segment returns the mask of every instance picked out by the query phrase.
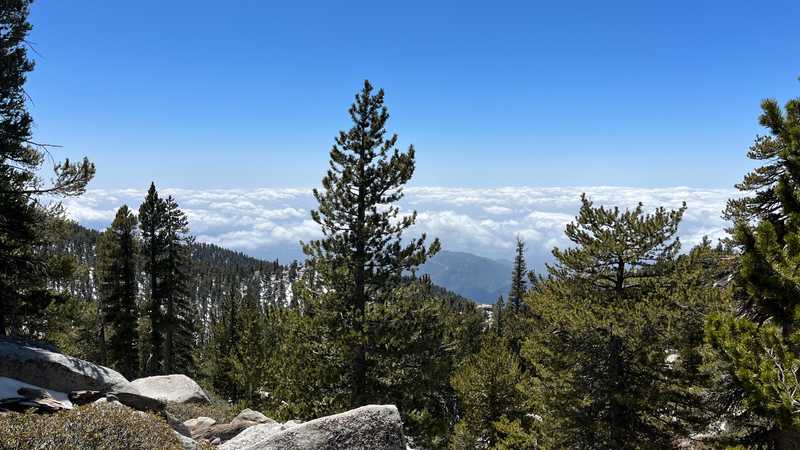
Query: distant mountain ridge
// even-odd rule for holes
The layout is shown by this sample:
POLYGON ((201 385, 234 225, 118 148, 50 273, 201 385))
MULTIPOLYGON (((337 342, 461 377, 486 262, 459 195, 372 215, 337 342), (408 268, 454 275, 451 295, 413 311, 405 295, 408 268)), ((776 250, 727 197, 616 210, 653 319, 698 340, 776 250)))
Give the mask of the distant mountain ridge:
POLYGON ((418 274, 423 275, 428 275, 434 283, 460 295, 480 303, 494 303, 500 295, 506 296, 509 292, 513 265, 511 261, 496 260, 464 252, 442 250, 428 261, 419 269, 418 274))

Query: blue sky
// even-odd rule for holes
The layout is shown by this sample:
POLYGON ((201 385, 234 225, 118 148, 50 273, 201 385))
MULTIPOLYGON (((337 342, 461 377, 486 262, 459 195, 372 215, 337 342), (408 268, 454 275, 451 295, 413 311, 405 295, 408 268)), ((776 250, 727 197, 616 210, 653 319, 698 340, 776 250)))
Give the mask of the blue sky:
POLYGON ((413 185, 467 187, 526 186, 613 186, 730 188, 750 166, 744 154, 756 133, 760 99, 773 96, 783 102, 800 94, 799 2, 707 1, 631 2, 376 2, 150 1, 38 1, 32 7, 37 66, 28 83, 38 140, 65 145, 56 157, 88 155, 99 167, 94 189, 145 188, 151 179, 163 186, 191 189, 316 186, 325 170, 328 150, 337 131, 349 126, 346 110, 364 78, 385 89, 392 118, 389 130, 399 132, 401 145, 416 144, 419 164, 413 185))

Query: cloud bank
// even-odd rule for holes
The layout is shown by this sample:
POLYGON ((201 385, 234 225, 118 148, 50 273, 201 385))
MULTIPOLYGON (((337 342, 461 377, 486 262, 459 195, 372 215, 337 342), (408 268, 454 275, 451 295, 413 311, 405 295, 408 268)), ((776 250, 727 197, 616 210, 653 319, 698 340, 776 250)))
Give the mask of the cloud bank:
MULTIPOLYGON (((679 234, 686 248, 697 243, 705 236, 715 240, 724 236, 726 224, 720 216, 728 199, 738 195, 733 189, 698 189, 685 187, 663 188, 595 187, 542 187, 468 188, 421 187, 407 188, 405 197, 400 205, 403 212, 418 211, 418 221, 411 234, 425 233, 440 238, 445 249, 468 252, 492 258, 511 259, 515 236, 520 235, 528 242, 529 257, 535 266, 546 260, 552 247, 568 245, 563 233, 565 225, 572 220, 580 205, 580 195, 585 192, 596 205, 615 206, 630 208, 642 202, 647 210, 660 206, 672 209, 679 208, 684 200, 688 206, 679 234)), ((172 195, 187 214, 192 231, 199 241, 217 244, 263 258, 287 260, 301 257, 298 241, 318 238, 321 234, 309 213, 316 205, 310 189, 264 188, 243 190, 238 189, 210 190, 162 189, 160 195, 172 195)), ((145 190, 125 189, 121 190, 90 190, 83 196, 63 201, 69 218, 99 230, 109 225, 118 207, 124 204, 136 209, 145 195, 145 190)))

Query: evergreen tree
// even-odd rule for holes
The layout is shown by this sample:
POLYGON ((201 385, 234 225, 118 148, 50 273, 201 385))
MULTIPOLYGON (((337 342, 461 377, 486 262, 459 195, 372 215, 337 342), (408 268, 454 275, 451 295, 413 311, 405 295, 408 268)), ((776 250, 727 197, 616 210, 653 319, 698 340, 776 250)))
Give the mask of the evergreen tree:
POLYGON ((504 300, 502 294, 497 300, 495 304, 492 309, 493 313, 493 326, 496 336, 502 336, 504 327, 505 315, 506 313, 504 300))
POLYGON ((163 351, 163 319, 162 306, 164 299, 164 294, 159 277, 163 269, 163 255, 166 245, 163 233, 165 218, 165 203, 158 195, 154 183, 151 184, 146 197, 139 209, 139 217, 142 241, 142 253, 144 257, 144 269, 147 274, 148 302, 150 332, 149 341, 150 353, 145 369, 148 374, 153 375, 162 374, 164 369, 163 362, 164 358, 163 351))
POLYGON ((138 292, 137 267, 138 249, 136 232, 137 220, 127 206, 122 206, 117 212, 114 220, 111 225, 100 237, 97 247, 97 272, 99 293, 101 300, 104 323, 110 328, 111 336, 108 343, 107 362, 128 378, 136 377, 138 370, 137 330, 138 323, 137 296, 138 292))
POLYGON ((530 278, 525 259, 525 245, 523 240, 518 236, 516 240, 515 256, 512 274, 511 286, 508 298, 508 304, 505 309, 505 316, 501 326, 501 335, 505 337, 512 352, 519 358, 523 341, 527 333, 529 313, 530 313, 523 300, 528 288, 527 284, 530 278))
POLYGON ((270 320, 267 313, 261 306, 253 291, 249 290, 242 299, 242 304, 238 313, 241 321, 238 341, 234 342, 231 350, 232 376, 233 380, 242 392, 242 397, 250 402, 258 400, 258 393, 264 386, 271 374, 272 352, 275 348, 277 343, 277 337, 270 326, 270 320))
POLYGON ((642 206, 626 211, 596 207, 584 196, 577 220, 566 227, 566 235, 575 245, 565 250, 553 249, 556 264, 548 267, 551 277, 539 284, 527 300, 538 318, 524 346, 523 354, 533 369, 534 377, 526 388, 530 404, 545 417, 538 433, 553 440, 556 447, 583 448, 667 448, 679 431, 680 423, 662 420, 675 409, 664 393, 670 382, 670 370, 664 359, 672 345, 669 327, 672 312, 679 314, 679 308, 672 305, 668 296, 654 294, 670 286, 680 243, 674 236, 685 208, 670 212, 658 207, 652 214, 644 214, 642 206))
POLYGON ((214 317, 212 325, 213 329, 213 335, 211 343, 210 358, 211 365, 210 378, 216 392, 231 398, 241 395, 241 390, 237 386, 234 371, 234 351, 241 338, 242 323, 241 308, 242 301, 239 287, 239 273, 229 275, 226 292, 222 299, 218 314, 214 317))
POLYGON ((160 279, 164 305, 163 321, 165 340, 165 372, 170 373, 191 373, 195 370, 192 355, 196 339, 196 311, 189 289, 189 267, 191 263, 191 245, 194 241, 189 235, 188 220, 184 212, 180 210, 175 199, 170 196, 164 201, 164 238, 165 250, 160 279))
POLYGON ((415 223, 417 213, 401 216, 395 203, 403 197, 403 187, 414 173, 414 149, 412 145, 405 153, 396 149, 397 135, 386 138, 386 125, 389 115, 384 105, 383 90, 374 95, 370 82, 366 81, 349 112, 354 125, 349 131, 340 133, 330 153, 330 168, 322 181, 323 190, 313 190, 320 207, 312 212, 312 219, 321 226, 325 238, 302 245, 327 293, 317 300, 317 313, 327 317, 327 338, 343 341, 343 348, 348 348, 347 389, 350 393, 349 406, 360 406, 369 400, 365 314, 370 303, 383 301, 400 280, 403 273, 420 265, 440 248, 437 240, 427 249, 424 235, 417 239, 410 239, 403 245, 402 232, 415 223))
POLYGON ((730 401, 727 414, 738 426, 739 442, 751 446, 765 445, 781 448, 800 440, 800 383, 797 378, 800 371, 798 321, 800 317, 800 298, 797 294, 800 283, 800 133, 800 98, 787 101, 783 111, 775 100, 763 101, 760 123, 769 130, 769 134, 757 137, 748 154, 749 158, 766 163, 746 175, 737 188, 750 195, 729 201, 725 216, 734 222, 733 241, 741 252, 739 269, 735 279, 736 295, 741 313, 716 314, 708 323, 707 336, 732 383, 729 392, 730 401))
POLYGON ((48 288, 48 280, 54 276, 55 269, 42 250, 51 242, 52 220, 59 210, 46 210, 38 200, 39 195, 68 196, 81 194, 94 174, 94 165, 85 159, 77 164, 66 160, 56 165, 53 183, 47 187, 38 175, 46 156, 47 146, 32 140, 32 118, 26 108, 27 95, 24 90, 27 73, 33 70, 34 65, 27 55, 26 38, 31 28, 28 19, 30 0, 7 0, 0 3, 0 335, 37 332, 42 324, 42 312, 54 300, 62 297, 48 288))
POLYGON ((489 335, 484 338, 479 352, 469 357, 452 377, 452 384, 458 395, 462 411, 461 417, 454 430, 450 447, 456 449, 484 449, 495 448, 504 438, 503 432, 498 427, 499 422, 514 420, 524 415, 522 394, 517 390, 517 385, 522 379, 522 373, 517 358, 509 349, 508 343, 499 338, 489 335))
POLYGON ((525 242, 519 237, 517 237, 516 246, 516 251, 512 275, 511 286, 510 291, 508 296, 509 304, 514 310, 519 310, 523 305, 523 298, 527 290, 528 273, 524 254, 525 250, 525 242))

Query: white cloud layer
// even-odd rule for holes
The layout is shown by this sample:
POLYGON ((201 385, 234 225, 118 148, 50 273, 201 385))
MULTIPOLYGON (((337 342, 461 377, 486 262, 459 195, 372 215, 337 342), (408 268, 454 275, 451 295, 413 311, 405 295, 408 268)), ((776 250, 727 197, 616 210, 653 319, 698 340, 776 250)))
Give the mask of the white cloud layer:
MULTIPOLYGON (((647 210, 662 206, 673 209, 679 208, 684 200, 688 207, 679 232, 685 248, 695 244, 705 235, 715 240, 723 236, 726 225, 720 216, 727 200, 737 195, 736 191, 727 189, 596 187, 533 187, 480 188, 458 188, 424 187, 407 188, 400 208, 405 212, 418 210, 418 221, 412 233, 423 232, 441 239, 445 249, 468 252, 493 258, 511 259, 515 236, 520 235, 528 242, 530 259, 536 266, 546 259, 553 246, 567 246, 563 233, 565 225, 572 220, 580 205, 580 195, 585 192, 595 204, 631 208, 642 202, 647 210)), ((192 231, 199 240, 243 251, 258 257, 288 259, 300 257, 298 241, 314 239, 322 235, 308 212, 316 206, 310 189, 265 188, 261 189, 200 190, 164 189, 159 193, 174 196, 189 218, 192 231)), ((145 195, 145 190, 90 190, 83 196, 63 201, 69 216, 80 223, 99 229, 106 227, 113 218, 116 209, 124 203, 136 209, 145 195)))

